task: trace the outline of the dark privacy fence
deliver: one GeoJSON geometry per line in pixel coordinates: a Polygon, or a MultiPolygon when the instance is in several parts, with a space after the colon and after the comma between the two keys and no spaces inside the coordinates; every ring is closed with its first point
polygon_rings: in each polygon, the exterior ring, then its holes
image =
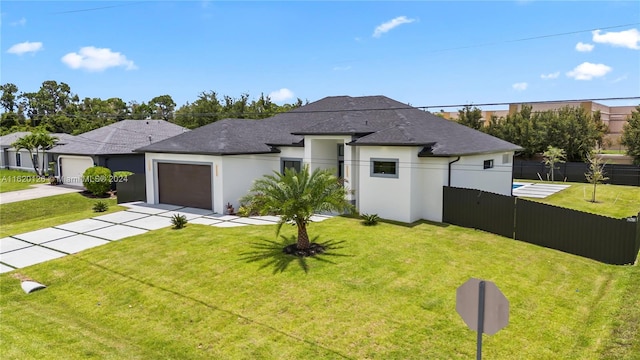
{"type": "MultiPolygon", "coordinates": [[[[609,179],[606,183],[617,185],[625,185],[640,186],[640,166],[632,165],[606,164],[604,168],[605,174],[609,179]]],[[[539,180],[538,173],[543,180],[547,180],[547,173],[549,173],[549,167],[542,162],[538,161],[529,161],[515,159],[513,169],[513,177],[516,179],[528,179],[539,180]]],[[[566,181],[573,182],[586,182],[585,174],[588,170],[588,164],[579,162],[569,162],[557,164],[554,173],[554,177],[556,181],[563,181],[566,177],[566,181]]]]}
{"type": "Polygon", "coordinates": [[[529,243],[589,258],[606,263],[618,265],[635,263],[640,248],[640,224],[637,217],[618,219],[572,210],[526,200],[515,197],[489,193],[478,190],[448,187],[444,187],[443,222],[482,230],[529,243]]]}
{"type": "Polygon", "coordinates": [[[137,201],[146,201],[146,187],[145,174],[134,174],[127,177],[127,182],[116,182],[117,198],[117,204],[137,201]]]}

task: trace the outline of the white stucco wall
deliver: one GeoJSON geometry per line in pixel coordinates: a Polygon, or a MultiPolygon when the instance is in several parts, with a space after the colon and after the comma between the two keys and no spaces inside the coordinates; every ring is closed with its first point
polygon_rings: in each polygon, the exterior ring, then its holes
{"type": "Polygon", "coordinates": [[[411,222],[415,220],[412,214],[413,209],[411,204],[412,184],[415,180],[414,178],[412,162],[416,162],[418,149],[414,147],[391,147],[361,146],[359,150],[360,154],[359,169],[360,179],[358,187],[359,193],[357,206],[360,213],[377,214],[382,218],[406,222],[411,222]],[[398,177],[371,177],[370,158],[383,159],[398,159],[398,177]]]}
{"type": "Polygon", "coordinates": [[[418,190],[413,198],[413,206],[414,212],[412,213],[413,221],[420,219],[441,222],[442,218],[443,192],[443,186],[447,184],[448,164],[452,159],[444,158],[417,158],[417,166],[420,170],[415,177],[413,188],[418,190]]]}
{"type": "Polygon", "coordinates": [[[512,180],[513,152],[505,152],[491,154],[468,156],[464,156],[460,160],[452,165],[451,186],[457,187],[477,189],[504,195],[511,195],[512,187],[512,180]],[[494,167],[490,169],[483,169],[484,160],[494,160],[494,167]],[[507,155],[509,162],[503,164],[503,155],[507,155]]]}
{"type": "Polygon", "coordinates": [[[271,174],[275,171],[280,172],[280,162],[281,154],[267,155],[243,155],[223,156],[220,172],[222,177],[222,192],[214,201],[216,209],[219,208],[226,209],[226,204],[231,203],[236,210],[240,207],[240,198],[247,194],[255,179],[257,179],[267,174],[271,174]]]}

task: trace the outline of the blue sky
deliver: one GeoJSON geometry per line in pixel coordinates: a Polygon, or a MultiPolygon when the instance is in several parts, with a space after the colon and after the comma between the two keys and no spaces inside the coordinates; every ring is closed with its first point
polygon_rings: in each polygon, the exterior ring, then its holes
{"type": "MultiPolygon", "coordinates": [[[[179,106],[196,99],[199,93],[211,90],[235,97],[248,92],[252,98],[269,93],[276,102],[293,102],[297,97],[311,101],[334,95],[384,95],[415,106],[640,96],[640,1],[571,2],[531,1],[447,1],[380,2],[296,1],[279,2],[157,1],[103,2],[93,1],[5,1],[1,5],[1,83],[15,83],[22,92],[37,91],[44,80],[66,82],[79,97],[121,98],[126,101],[145,102],[158,95],[170,94],[179,106]]],[[[621,102],[603,102],[613,105],[634,105],[639,100],[621,102]]]]}

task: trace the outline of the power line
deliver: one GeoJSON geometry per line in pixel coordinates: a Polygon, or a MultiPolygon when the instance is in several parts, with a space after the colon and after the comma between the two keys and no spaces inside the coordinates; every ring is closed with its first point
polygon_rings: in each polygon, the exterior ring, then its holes
{"type": "Polygon", "coordinates": [[[606,27],[602,27],[589,29],[579,30],[567,32],[542,35],[524,38],[515,39],[496,42],[477,44],[462,46],[440,49],[429,51],[426,53],[434,53],[448,51],[465,49],[499,45],[499,44],[520,42],[534,40],[546,38],[556,37],[581,33],[586,32],[590,32],[598,30],[605,30],[618,28],[637,25],[640,23],[636,22],[634,23],[615,25],[606,27]]]}

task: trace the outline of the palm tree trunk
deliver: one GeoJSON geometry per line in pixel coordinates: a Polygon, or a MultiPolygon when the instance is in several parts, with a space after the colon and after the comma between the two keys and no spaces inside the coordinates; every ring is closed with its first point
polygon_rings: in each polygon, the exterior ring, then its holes
{"type": "Polygon", "coordinates": [[[297,224],[298,232],[297,248],[300,249],[307,249],[310,247],[310,243],[306,227],[306,223],[302,222],[297,224]]]}

